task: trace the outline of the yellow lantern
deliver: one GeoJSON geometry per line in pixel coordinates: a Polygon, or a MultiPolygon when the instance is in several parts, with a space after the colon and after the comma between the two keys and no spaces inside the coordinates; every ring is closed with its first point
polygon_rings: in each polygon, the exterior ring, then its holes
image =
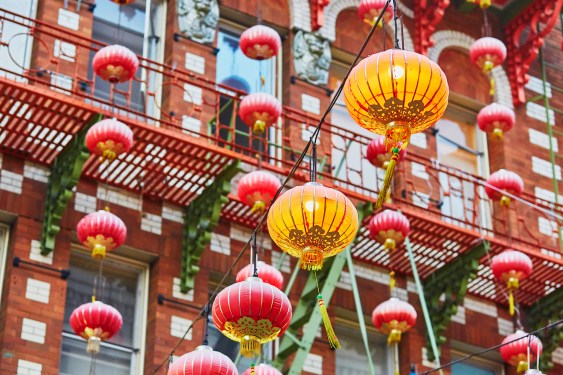
{"type": "Polygon", "coordinates": [[[385,136],[386,146],[393,154],[387,169],[383,188],[380,192],[376,206],[381,207],[390,186],[399,152],[408,145],[411,134],[421,132],[430,127],[444,115],[448,102],[449,89],[446,76],[438,65],[426,57],[417,53],[396,49],[392,49],[372,55],[364,59],[351,71],[344,88],[345,101],[348,111],[355,122],[369,131],[385,136]]]}
{"type": "Polygon", "coordinates": [[[353,240],[358,229],[358,217],[356,209],[350,200],[342,193],[334,189],[328,188],[316,182],[311,182],[304,185],[292,188],[279,197],[271,206],[267,220],[269,233],[273,241],[285,252],[300,259],[301,268],[311,270],[318,270],[322,268],[323,259],[337,254],[345,249],[353,240]]]}

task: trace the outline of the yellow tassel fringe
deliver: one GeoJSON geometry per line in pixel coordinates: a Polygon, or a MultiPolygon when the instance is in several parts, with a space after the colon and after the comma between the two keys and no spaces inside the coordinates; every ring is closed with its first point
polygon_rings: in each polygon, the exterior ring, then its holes
{"type": "Polygon", "coordinates": [[[393,149],[393,154],[386,169],[386,171],[381,191],[379,193],[377,201],[375,205],[375,209],[380,209],[385,201],[391,184],[393,179],[394,174],[396,165],[399,155],[399,151],[398,147],[393,149]]]}
{"type": "Polygon", "coordinates": [[[320,293],[317,297],[322,319],[325,327],[325,329],[330,346],[334,349],[338,349],[342,347],[341,346],[335,333],[328,315],[328,312],[321,294],[320,293]]]}

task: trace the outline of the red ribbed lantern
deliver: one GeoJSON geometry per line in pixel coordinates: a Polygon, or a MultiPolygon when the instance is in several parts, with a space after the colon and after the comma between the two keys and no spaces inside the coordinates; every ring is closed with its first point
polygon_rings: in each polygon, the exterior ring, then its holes
{"type": "Polygon", "coordinates": [[[509,344],[501,346],[499,350],[503,360],[513,366],[517,366],[517,372],[520,373],[526,371],[528,367],[527,365],[528,361],[528,346],[530,346],[530,362],[534,359],[536,355],[541,355],[542,349],[543,349],[541,341],[535,336],[526,337],[527,333],[519,330],[513,334],[508,336],[503,340],[503,344],[513,340],[517,340],[509,344]],[[521,337],[522,339],[518,340],[517,339],[521,337]]]}
{"type": "Polygon", "coordinates": [[[487,73],[493,69],[494,67],[502,65],[506,58],[507,53],[506,46],[498,39],[490,37],[484,37],[475,41],[470,48],[469,52],[472,63],[487,73]]]}
{"type": "Polygon", "coordinates": [[[103,303],[99,301],[95,301],[81,305],[74,310],[70,317],[70,324],[75,333],[88,341],[87,348],[88,353],[98,354],[100,348],[100,342],[107,340],[114,336],[121,328],[122,324],[122,317],[118,310],[109,305],[103,303]]]}
{"type": "Polygon", "coordinates": [[[213,350],[210,346],[204,345],[200,345],[194,351],[183,355],[172,363],[168,370],[167,375],[238,375],[237,369],[233,362],[225,355],[219,352],[213,350]]]}
{"type": "Polygon", "coordinates": [[[109,45],[99,50],[94,56],[92,63],[94,72],[103,79],[108,81],[113,84],[128,81],[134,77],[139,66],[139,61],[137,57],[132,51],[125,47],[120,45],[109,45]]]}
{"type": "Polygon", "coordinates": [[[282,375],[282,372],[281,372],[275,368],[266,364],[260,364],[256,366],[254,366],[254,369],[250,368],[245,371],[242,375],[282,375]]]}
{"type": "Polygon", "coordinates": [[[524,183],[521,177],[515,173],[504,169],[500,169],[490,175],[486,182],[485,191],[489,198],[495,201],[499,201],[501,206],[509,206],[511,201],[509,197],[487,185],[490,185],[513,195],[518,196],[524,191],[524,183]]]}
{"type": "Polygon", "coordinates": [[[260,355],[260,346],[284,334],[290,323],[292,315],[292,306],[287,296],[277,288],[264,282],[259,278],[251,277],[242,282],[238,282],[222,290],[217,296],[213,304],[212,311],[213,321],[216,327],[227,337],[240,343],[240,353],[246,357],[254,357],[260,355]]]}
{"type": "Polygon", "coordinates": [[[90,152],[101,157],[104,160],[112,161],[121,154],[129,151],[133,144],[133,132],[127,125],[114,119],[105,119],[93,125],[88,131],[85,138],[86,145],[90,152]]]}
{"type": "Polygon", "coordinates": [[[281,186],[281,183],[279,179],[271,173],[263,171],[254,171],[243,176],[239,182],[237,191],[239,199],[247,206],[251,207],[251,212],[255,212],[262,214],[270,204],[276,193],[281,186]]]}
{"type": "Polygon", "coordinates": [[[281,114],[282,108],[280,102],[272,95],[264,93],[255,93],[246,96],[245,98],[241,100],[239,107],[239,115],[246,125],[252,127],[254,134],[263,134],[266,128],[271,126],[277,121],[281,114]]]}
{"type": "MultiPolygon", "coordinates": [[[[379,16],[385,5],[386,0],[362,0],[358,8],[358,14],[360,19],[372,26],[375,22],[379,16]]],[[[392,1],[390,2],[382,19],[386,23],[392,19],[394,14],[392,1]]],[[[377,26],[378,28],[382,27],[383,23],[381,21],[377,26]]]]}
{"type": "Polygon", "coordinates": [[[383,244],[385,249],[390,250],[394,250],[397,245],[401,244],[408,235],[410,228],[410,224],[408,219],[398,211],[389,210],[385,210],[375,215],[374,215],[369,224],[370,237],[381,244],[383,244]]]}
{"type": "MultiPolygon", "coordinates": [[[[284,278],[281,272],[276,268],[262,261],[258,261],[257,264],[258,274],[260,278],[264,282],[273,286],[280,290],[283,288],[284,278]]],[[[249,277],[253,276],[254,268],[252,264],[250,264],[245,267],[239,271],[236,277],[236,282],[241,282],[245,280],[249,277]]]]}
{"type": "Polygon", "coordinates": [[[243,32],[240,37],[239,44],[241,51],[249,58],[257,60],[265,60],[277,55],[281,47],[281,39],[278,33],[273,29],[269,27],[261,25],[256,25],[243,32]]]}
{"type": "Polygon", "coordinates": [[[532,261],[526,254],[513,250],[509,249],[493,257],[491,263],[491,269],[495,278],[501,282],[506,283],[509,295],[509,309],[510,315],[514,315],[514,299],[513,292],[519,288],[520,281],[526,278],[532,273],[533,265],[532,261]]]}
{"type": "Polygon", "coordinates": [[[494,139],[502,140],[504,132],[510,131],[513,127],[515,123],[515,114],[512,109],[504,105],[496,103],[493,103],[482,108],[478,113],[477,120],[478,125],[481,130],[492,135],[494,139]]]}
{"type": "Polygon", "coordinates": [[[113,2],[119,5],[123,5],[132,4],[137,0],[110,0],[113,2]]]}
{"type": "MultiPolygon", "coordinates": [[[[367,147],[366,153],[366,157],[369,162],[376,167],[386,169],[392,156],[392,152],[387,150],[385,143],[385,137],[379,136],[372,140],[371,140],[367,147]]],[[[406,154],[406,149],[402,149],[399,153],[399,160],[403,160],[406,154]]]]}
{"type": "Polygon", "coordinates": [[[110,251],[122,245],[125,241],[127,233],[127,228],[121,219],[108,211],[101,210],[90,214],[81,219],[76,228],[78,238],[81,243],[92,251],[92,257],[97,258],[105,258],[106,251],[110,251]]]}

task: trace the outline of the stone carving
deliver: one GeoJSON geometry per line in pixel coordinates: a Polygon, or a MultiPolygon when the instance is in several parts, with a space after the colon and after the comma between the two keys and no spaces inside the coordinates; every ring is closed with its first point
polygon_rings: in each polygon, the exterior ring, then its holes
{"type": "Polygon", "coordinates": [[[191,40],[201,43],[211,43],[214,41],[216,29],[219,18],[219,8],[217,0],[177,0],[177,11],[178,15],[179,31],[191,40]]]}
{"type": "Polygon", "coordinates": [[[298,76],[313,84],[324,85],[328,84],[328,75],[332,57],[330,47],[329,41],[317,33],[311,33],[300,30],[295,36],[293,52],[295,69],[298,76]]]}

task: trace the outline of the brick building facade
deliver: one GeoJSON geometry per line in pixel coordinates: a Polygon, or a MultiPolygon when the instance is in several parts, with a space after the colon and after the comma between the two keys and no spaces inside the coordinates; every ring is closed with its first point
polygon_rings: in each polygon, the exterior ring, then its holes
{"type": "MultiPolygon", "coordinates": [[[[179,24],[177,0],[145,0],[120,8],[109,1],[21,0],[17,7],[9,0],[0,0],[1,33],[0,174],[0,271],[3,283],[0,299],[0,374],[86,374],[91,360],[68,326],[69,307],[84,297],[84,286],[94,282],[96,261],[90,261],[76,238],[75,225],[84,215],[107,206],[128,225],[127,243],[109,256],[105,289],[110,299],[123,304],[126,329],[105,349],[111,355],[98,359],[99,374],[115,366],[119,374],[151,374],[164,361],[243,248],[258,218],[243,207],[234,193],[241,174],[257,168],[255,153],[262,155],[261,167],[285,177],[321,116],[370,28],[357,17],[358,0],[304,1],[221,0],[218,5],[219,22],[212,29],[212,43],[195,42],[179,24]],[[85,162],[79,182],[66,184],[68,196],[60,222],[53,251],[44,256],[40,249],[53,179],[61,173],[54,160],[95,113],[113,115],[133,127],[137,145],[131,158],[104,167],[92,156],[85,162]],[[231,162],[239,159],[241,170],[231,181],[233,189],[197,265],[201,268],[194,276],[194,289],[185,294],[180,291],[181,261],[186,255],[187,208],[231,162]],[[106,43],[122,43],[144,58],[136,82],[111,91],[91,75],[91,54],[106,43]],[[283,118],[267,139],[254,137],[230,117],[243,93],[267,90],[281,99],[284,106],[283,118]],[[282,51],[276,60],[253,65],[237,54],[236,42],[241,32],[259,21],[277,30],[282,38],[282,51]],[[294,68],[296,35],[314,31],[332,57],[327,82],[313,84],[294,68]],[[61,270],[71,270],[69,279],[61,278],[61,270]]],[[[558,222],[550,213],[563,217],[562,198],[555,199],[553,181],[562,192],[560,157],[552,168],[546,112],[556,124],[563,113],[563,74],[560,67],[562,35],[559,20],[543,40],[542,59],[536,54],[527,72],[528,82],[520,88],[530,102],[518,103],[515,67],[522,68],[523,62],[509,62],[493,71],[497,88],[493,99],[489,95],[489,80],[468,59],[468,48],[481,36],[482,12],[460,1],[433,1],[436,12],[417,0],[397,1],[402,14],[404,48],[420,52],[430,38],[426,54],[441,66],[450,82],[451,102],[443,123],[412,138],[409,155],[397,174],[390,207],[404,210],[413,226],[416,257],[423,280],[469,250],[482,238],[490,240],[492,254],[512,246],[533,256],[534,266],[542,271],[530,284],[522,283],[527,296],[520,306],[520,319],[527,330],[532,330],[530,311],[553,293],[560,293],[562,264],[558,222]],[[487,201],[477,183],[502,167],[519,173],[525,181],[525,201],[543,208],[542,212],[521,202],[507,211],[487,201]],[[481,134],[474,122],[478,111],[492,100],[515,108],[517,126],[499,143],[481,134]],[[542,66],[547,76],[547,100],[535,98],[544,94],[542,66]],[[477,176],[473,181],[458,170],[477,176]]],[[[498,343],[516,330],[499,287],[493,284],[483,255],[476,279],[448,323],[440,359],[443,364],[498,343]]],[[[345,192],[356,204],[374,200],[382,174],[361,160],[369,137],[350,123],[338,103],[319,137],[320,178],[345,192]]],[[[364,361],[349,268],[342,272],[329,307],[345,349],[331,352],[320,329],[302,369],[303,374],[367,374],[364,361]]],[[[358,288],[378,371],[391,371],[390,355],[383,337],[370,326],[370,312],[389,296],[389,259],[381,247],[370,241],[363,228],[354,255],[358,288]]],[[[418,309],[418,322],[400,342],[401,374],[407,374],[413,362],[420,373],[437,365],[428,359],[424,321],[416,287],[403,247],[395,258],[399,282],[395,292],[418,309]]],[[[536,2],[496,0],[487,17],[495,37],[507,42],[510,22],[527,22],[527,14],[542,14],[542,27],[551,23],[551,1],[536,2]]],[[[504,364],[495,350],[444,374],[516,374],[515,368],[504,364]]],[[[288,281],[297,261],[283,256],[265,233],[261,236],[263,260],[278,265],[288,281]]],[[[363,56],[393,47],[392,24],[375,33],[363,56]]],[[[202,322],[198,322],[173,354],[180,355],[193,349],[202,341],[202,322]]],[[[563,348],[553,339],[557,348],[551,351],[552,374],[563,373],[563,348]]],[[[296,307],[308,277],[302,271],[288,296],[296,307]]],[[[526,40],[535,34],[524,29],[519,55],[526,56],[526,40]]],[[[306,167],[298,170],[292,185],[306,182],[306,167]]],[[[554,132],[551,145],[556,155],[563,136],[554,132]]],[[[234,269],[235,273],[247,263],[246,254],[234,269]]],[[[563,0],[555,0],[554,12],[559,13],[563,0]]],[[[269,349],[275,357],[280,345],[269,349]]]]}

